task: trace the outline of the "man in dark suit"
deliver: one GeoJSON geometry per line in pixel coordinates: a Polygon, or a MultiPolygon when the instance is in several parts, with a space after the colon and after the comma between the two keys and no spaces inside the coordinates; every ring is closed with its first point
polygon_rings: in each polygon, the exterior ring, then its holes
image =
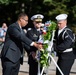
{"type": "MultiPolygon", "coordinates": [[[[23,43],[27,45],[28,46],[34,46],[39,49],[43,47],[42,46],[37,44],[31,40],[26,37],[25,34],[25,33],[22,29],[22,27],[26,26],[28,23],[28,16],[24,13],[20,13],[22,14],[19,14],[17,22],[16,22],[9,26],[7,31],[5,40],[3,48],[1,54],[2,69],[2,71],[3,75],[18,75],[19,70],[20,66],[20,58],[24,57],[23,56],[23,43]]],[[[23,62],[22,60],[21,64],[23,62]]]]}
{"type": "MultiPolygon", "coordinates": [[[[54,47],[56,51],[58,56],[58,60],[57,63],[60,68],[62,71],[64,75],[69,75],[73,64],[74,62],[74,58],[75,60],[74,56],[75,57],[73,53],[74,37],[72,30],[67,27],[67,14],[61,14],[57,16],[56,15],[56,19],[58,24],[58,29],[56,31],[55,35],[55,39],[54,46],[56,47],[54,47]]],[[[61,74],[57,68],[56,71],[56,75],[61,75],[61,74]]]]}
{"type": "MultiPolygon", "coordinates": [[[[31,19],[33,22],[34,27],[33,28],[29,28],[27,31],[27,34],[26,34],[28,38],[32,40],[37,42],[39,40],[40,32],[40,28],[42,24],[42,20],[44,17],[44,16],[40,14],[35,14],[37,15],[33,15],[31,18],[31,19]]],[[[37,50],[37,48],[35,47],[31,47],[29,51],[31,52],[28,52],[28,57],[29,71],[29,75],[37,75],[38,73],[38,63],[36,58],[35,58],[37,50]]]]}

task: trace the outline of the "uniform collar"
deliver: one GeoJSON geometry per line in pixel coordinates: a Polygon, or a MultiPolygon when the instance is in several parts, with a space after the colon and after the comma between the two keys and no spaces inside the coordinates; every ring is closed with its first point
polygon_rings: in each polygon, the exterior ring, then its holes
{"type": "Polygon", "coordinates": [[[40,29],[37,29],[37,31],[40,31],[40,29]]]}
{"type": "Polygon", "coordinates": [[[34,28],[38,31],[40,31],[40,27],[38,30],[35,26],[34,28]]]}
{"type": "Polygon", "coordinates": [[[66,27],[65,25],[65,27],[59,30],[58,31],[58,36],[66,27]]]}

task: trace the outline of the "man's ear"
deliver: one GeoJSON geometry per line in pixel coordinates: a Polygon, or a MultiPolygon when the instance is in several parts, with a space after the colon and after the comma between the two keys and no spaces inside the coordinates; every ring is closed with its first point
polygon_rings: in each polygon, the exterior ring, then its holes
{"type": "Polygon", "coordinates": [[[21,19],[18,20],[21,22],[21,19]]]}
{"type": "Polygon", "coordinates": [[[21,18],[20,21],[21,23],[21,18]]]}

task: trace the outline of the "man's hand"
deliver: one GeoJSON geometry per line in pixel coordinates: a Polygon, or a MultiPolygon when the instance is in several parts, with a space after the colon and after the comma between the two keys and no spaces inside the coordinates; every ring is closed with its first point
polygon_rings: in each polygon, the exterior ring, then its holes
{"type": "Polygon", "coordinates": [[[38,50],[42,51],[43,47],[41,44],[38,44],[38,50]]]}
{"type": "Polygon", "coordinates": [[[43,47],[42,44],[38,44],[34,42],[34,46],[37,48],[39,49],[37,50],[42,50],[43,47]]]}
{"type": "Polygon", "coordinates": [[[33,58],[34,60],[36,56],[36,54],[33,50],[31,53],[33,54],[31,54],[33,58]]]}

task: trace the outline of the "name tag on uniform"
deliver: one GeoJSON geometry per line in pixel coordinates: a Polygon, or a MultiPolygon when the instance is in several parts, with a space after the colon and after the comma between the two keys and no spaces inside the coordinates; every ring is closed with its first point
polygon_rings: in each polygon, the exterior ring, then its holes
{"type": "Polygon", "coordinates": [[[38,37],[35,33],[33,36],[34,37],[38,37]]]}

